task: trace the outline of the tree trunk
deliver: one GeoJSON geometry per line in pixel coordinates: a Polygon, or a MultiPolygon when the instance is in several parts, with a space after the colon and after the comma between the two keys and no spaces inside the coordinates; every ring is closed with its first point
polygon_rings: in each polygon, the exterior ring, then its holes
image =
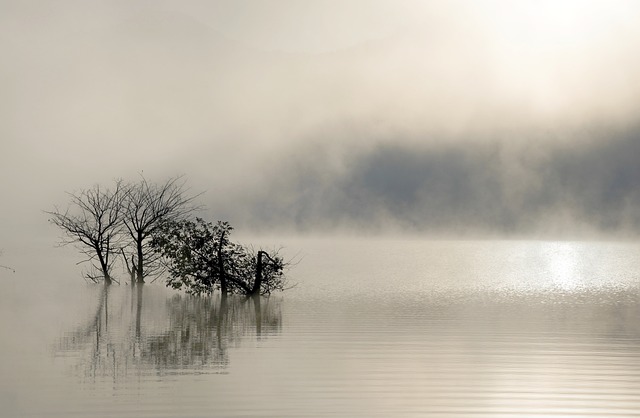
{"type": "Polygon", "coordinates": [[[262,258],[264,251],[258,251],[257,256],[256,274],[254,283],[253,288],[250,293],[250,295],[259,295],[261,287],[262,281],[263,271],[262,273],[263,267],[263,263],[262,258]]]}
{"type": "Polygon", "coordinates": [[[142,238],[139,234],[138,237],[136,244],[137,246],[137,256],[138,256],[136,272],[137,272],[137,283],[144,283],[143,264],[143,253],[142,238]]]}
{"type": "Polygon", "coordinates": [[[129,270],[130,280],[132,286],[135,285],[136,281],[136,269],[135,258],[133,254],[131,256],[131,269],[129,270]]]}
{"type": "Polygon", "coordinates": [[[222,236],[221,236],[217,250],[217,257],[219,274],[220,282],[220,287],[222,296],[226,298],[228,291],[228,284],[224,264],[222,253],[222,246],[224,239],[225,233],[223,232],[222,236]]]}
{"type": "Polygon", "coordinates": [[[109,269],[107,264],[101,251],[99,250],[97,251],[98,255],[98,259],[103,273],[104,279],[106,285],[110,285],[112,284],[112,280],[109,273],[109,269]]]}
{"type": "Polygon", "coordinates": [[[221,293],[223,297],[226,297],[228,293],[228,284],[226,279],[225,278],[221,278],[221,293]]]}
{"type": "Polygon", "coordinates": [[[134,285],[136,281],[136,267],[135,258],[133,254],[131,256],[131,264],[130,266],[128,260],[124,251],[125,250],[121,248],[121,252],[126,268],[127,271],[130,277],[130,281],[131,285],[134,285]]]}

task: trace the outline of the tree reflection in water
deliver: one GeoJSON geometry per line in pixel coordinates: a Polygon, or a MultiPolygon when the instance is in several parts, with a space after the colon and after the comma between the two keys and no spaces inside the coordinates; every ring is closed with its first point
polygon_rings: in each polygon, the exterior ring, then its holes
{"type": "Polygon", "coordinates": [[[191,373],[195,369],[216,373],[224,372],[229,363],[229,348],[239,347],[242,341],[256,341],[266,336],[279,333],[281,328],[280,302],[274,298],[229,296],[225,298],[218,296],[204,297],[176,294],[168,297],[164,289],[145,288],[142,284],[129,289],[103,287],[99,292],[95,310],[89,315],[90,319],[61,337],[55,349],[55,355],[69,360],[75,373],[92,380],[108,377],[116,380],[132,374],[159,373],[191,373]]]}

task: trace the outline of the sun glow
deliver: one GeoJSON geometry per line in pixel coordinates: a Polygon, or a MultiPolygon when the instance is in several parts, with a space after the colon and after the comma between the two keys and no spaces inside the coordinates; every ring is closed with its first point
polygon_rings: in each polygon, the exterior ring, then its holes
{"type": "Polygon", "coordinates": [[[580,264],[580,257],[574,243],[568,242],[555,242],[549,244],[545,251],[544,258],[549,280],[553,285],[566,290],[575,289],[580,286],[581,281],[579,276],[580,264]]]}
{"type": "Polygon", "coordinates": [[[640,2],[587,0],[537,0],[507,1],[497,0],[489,3],[481,2],[471,11],[480,21],[481,33],[485,33],[490,58],[497,83],[505,97],[526,98],[523,107],[543,117],[558,117],[568,121],[572,116],[583,117],[589,105],[596,106],[588,112],[595,118],[608,102],[619,104],[619,97],[634,88],[624,77],[617,76],[623,67],[627,69],[637,66],[636,59],[628,54],[628,46],[635,45],[639,35],[636,22],[640,11],[640,2]]]}
{"type": "Polygon", "coordinates": [[[546,48],[553,48],[561,46],[586,46],[601,37],[609,35],[628,19],[633,3],[625,1],[573,0],[530,0],[528,1],[501,2],[495,3],[495,7],[490,9],[490,19],[496,26],[496,30],[514,42],[521,42],[523,47],[546,48]]]}

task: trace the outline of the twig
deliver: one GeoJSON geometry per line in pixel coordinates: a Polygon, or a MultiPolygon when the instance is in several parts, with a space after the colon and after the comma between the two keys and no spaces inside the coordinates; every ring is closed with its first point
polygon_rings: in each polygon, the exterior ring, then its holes
{"type": "Polygon", "coordinates": [[[14,273],[16,273],[16,270],[10,267],[2,265],[0,265],[0,268],[2,268],[12,271],[14,273]]]}

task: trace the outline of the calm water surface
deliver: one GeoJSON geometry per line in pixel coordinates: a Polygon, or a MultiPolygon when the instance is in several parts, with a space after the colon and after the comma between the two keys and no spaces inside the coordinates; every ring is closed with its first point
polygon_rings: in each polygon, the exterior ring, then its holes
{"type": "Polygon", "coordinates": [[[298,286],[281,295],[261,300],[194,298],[157,285],[104,287],[87,285],[73,278],[31,277],[3,273],[0,298],[0,417],[242,417],[259,416],[280,417],[329,416],[352,417],[640,416],[640,244],[632,243],[533,242],[519,241],[315,240],[282,241],[291,256],[298,254],[303,258],[290,274],[298,286]]]}

